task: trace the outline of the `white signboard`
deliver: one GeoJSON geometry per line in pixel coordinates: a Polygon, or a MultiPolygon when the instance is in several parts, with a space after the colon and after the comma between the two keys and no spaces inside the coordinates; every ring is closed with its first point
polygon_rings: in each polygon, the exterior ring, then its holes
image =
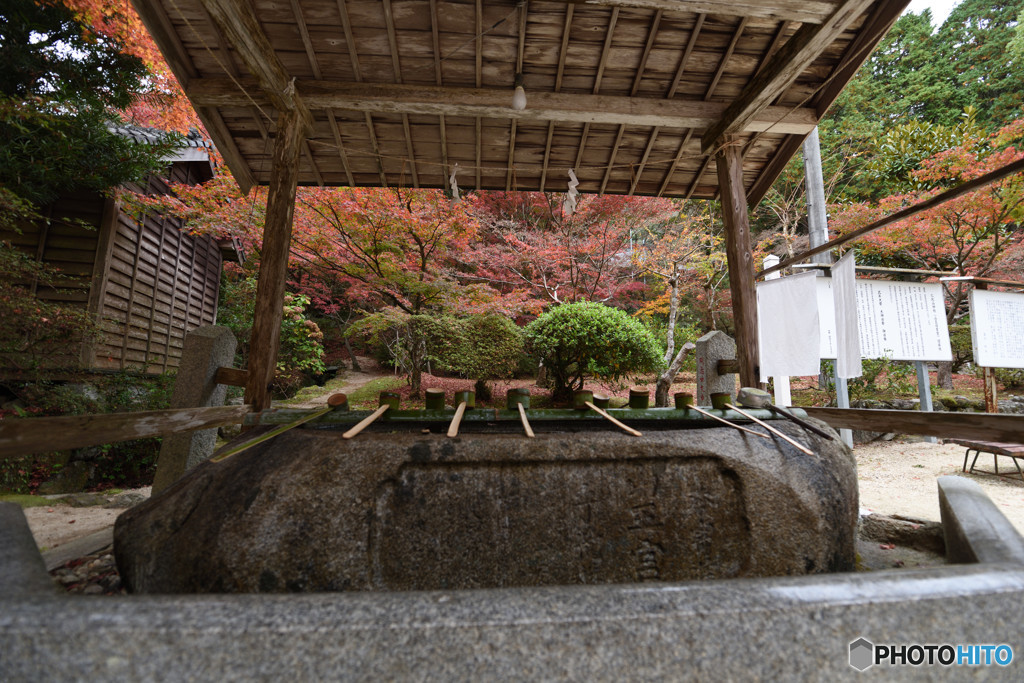
{"type": "Polygon", "coordinates": [[[1009,292],[998,292],[974,289],[970,293],[971,331],[975,362],[978,366],[1001,368],[1024,368],[1024,294],[1009,292]]]}
{"type": "MultiPolygon", "coordinates": [[[[859,279],[857,283],[857,310],[862,358],[888,358],[894,360],[948,361],[952,358],[945,312],[942,285],[938,283],[929,284],[859,279]]],[[[836,355],[836,331],[831,278],[818,278],[818,299],[822,357],[835,359],[836,355]]]]}

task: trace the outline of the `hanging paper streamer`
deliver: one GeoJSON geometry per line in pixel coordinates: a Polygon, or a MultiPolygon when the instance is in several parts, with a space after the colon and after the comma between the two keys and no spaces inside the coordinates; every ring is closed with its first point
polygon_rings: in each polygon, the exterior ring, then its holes
{"type": "Polygon", "coordinates": [[[449,182],[451,193],[453,203],[458,203],[460,200],[459,188],[457,182],[456,177],[458,170],[458,164],[456,163],[449,178],[449,182]]]}
{"type": "Polygon", "coordinates": [[[570,180],[568,184],[568,192],[563,204],[563,212],[569,214],[574,213],[577,203],[578,190],[575,188],[580,184],[575,174],[573,169],[570,169],[568,173],[570,180]]]}

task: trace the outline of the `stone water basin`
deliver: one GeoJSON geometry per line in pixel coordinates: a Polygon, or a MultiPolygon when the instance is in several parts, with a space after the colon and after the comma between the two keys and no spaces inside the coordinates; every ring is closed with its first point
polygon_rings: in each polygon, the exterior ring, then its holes
{"type": "Polygon", "coordinates": [[[472,433],[450,439],[441,434],[374,432],[346,441],[339,431],[298,428],[222,462],[201,464],[161,494],[121,515],[115,528],[115,556],[124,583],[135,593],[390,591],[619,583],[791,575],[853,571],[858,506],[856,468],[852,453],[840,442],[818,437],[784,420],[772,423],[816,452],[808,457],[778,438],[761,439],[727,428],[652,430],[639,438],[612,431],[539,434],[534,440],[515,434],[472,433]]]}

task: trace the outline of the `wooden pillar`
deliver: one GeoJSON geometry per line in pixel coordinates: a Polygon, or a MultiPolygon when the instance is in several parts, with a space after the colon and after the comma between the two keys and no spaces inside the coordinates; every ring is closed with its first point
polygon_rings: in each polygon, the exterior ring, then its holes
{"type": "Polygon", "coordinates": [[[740,144],[729,144],[735,140],[726,139],[716,156],[717,170],[725,230],[726,246],[739,370],[741,386],[759,387],[758,367],[759,357],[757,337],[757,314],[753,256],[750,242],[748,208],[743,182],[741,148],[740,144]]]}
{"type": "Polygon", "coordinates": [[[278,350],[283,309],[283,302],[298,176],[298,168],[303,130],[300,118],[295,110],[286,110],[279,114],[271,167],[264,232],[248,363],[248,380],[246,385],[245,400],[256,412],[271,407],[269,386],[273,378],[278,350]]]}

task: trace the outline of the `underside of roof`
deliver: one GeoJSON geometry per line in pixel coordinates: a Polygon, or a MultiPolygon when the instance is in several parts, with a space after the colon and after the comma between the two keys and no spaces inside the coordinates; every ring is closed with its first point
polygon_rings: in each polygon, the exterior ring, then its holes
{"type": "Polygon", "coordinates": [[[298,111],[307,126],[298,180],[302,185],[447,187],[453,170],[460,189],[564,191],[573,168],[583,192],[709,198],[719,194],[713,153],[725,143],[742,147],[744,187],[750,202],[759,200],[842,89],[905,7],[907,0],[780,0],[728,2],[685,0],[136,0],[138,9],[243,190],[269,181],[277,114],[286,109],[298,111]],[[524,110],[511,107],[518,73],[528,99],[524,110]]]}

